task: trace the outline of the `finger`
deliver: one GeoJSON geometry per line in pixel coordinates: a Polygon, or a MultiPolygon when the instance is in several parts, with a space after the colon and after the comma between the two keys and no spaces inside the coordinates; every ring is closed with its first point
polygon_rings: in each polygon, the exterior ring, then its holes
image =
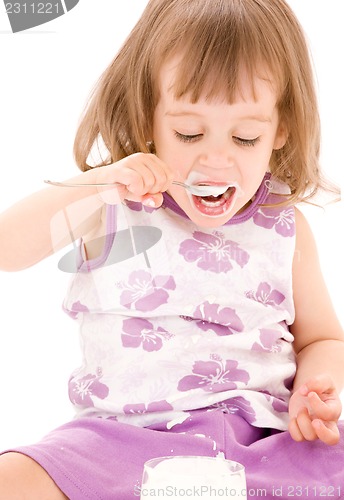
{"type": "Polygon", "coordinates": [[[293,418],[289,423],[288,429],[291,436],[294,441],[300,442],[304,441],[304,437],[301,432],[299,428],[297,423],[296,418],[293,418]]]}
{"type": "Polygon", "coordinates": [[[117,187],[103,187],[101,186],[96,188],[99,196],[103,202],[107,204],[114,205],[119,204],[122,200],[122,199],[119,188],[117,187]]]}
{"type": "Polygon", "coordinates": [[[139,168],[133,169],[124,161],[128,159],[126,158],[121,160],[115,164],[100,168],[96,181],[99,184],[108,183],[110,186],[99,186],[97,191],[102,192],[109,191],[116,188],[120,194],[121,198],[124,199],[129,192],[140,195],[144,194],[144,181],[142,175],[139,170],[139,168]]]}
{"type": "Polygon", "coordinates": [[[127,195],[130,193],[136,196],[142,196],[148,193],[154,194],[163,192],[168,189],[172,181],[173,177],[171,170],[158,158],[154,154],[136,153],[104,168],[100,169],[97,182],[102,182],[117,183],[123,186],[119,188],[122,199],[130,199],[127,195]]]}
{"type": "Polygon", "coordinates": [[[312,421],[307,409],[302,409],[298,414],[296,418],[297,423],[300,431],[304,438],[308,441],[312,441],[316,439],[317,439],[317,434],[313,426],[312,425],[312,421]]]}
{"type": "Polygon", "coordinates": [[[138,153],[122,159],[115,163],[116,164],[109,165],[99,170],[97,181],[99,183],[107,182],[117,184],[122,198],[126,198],[127,192],[140,196],[147,193],[150,186],[153,186],[155,182],[155,178],[152,169],[147,168],[145,161],[145,154],[138,153]]]}
{"type": "Polygon", "coordinates": [[[304,385],[308,388],[308,392],[315,392],[319,394],[325,392],[330,392],[335,391],[335,387],[332,380],[329,376],[325,375],[320,375],[318,376],[313,378],[307,381],[308,382],[304,385]]]}
{"type": "Polygon", "coordinates": [[[163,197],[161,193],[157,193],[159,194],[150,194],[143,196],[141,200],[142,204],[148,207],[155,208],[157,208],[161,206],[163,202],[163,197]]]}
{"type": "Polygon", "coordinates": [[[338,443],[340,439],[340,435],[339,430],[335,422],[324,422],[319,419],[314,419],[312,425],[316,433],[317,437],[327,445],[334,445],[338,443]]]}
{"type": "Polygon", "coordinates": [[[123,169],[123,174],[122,181],[126,186],[127,190],[131,193],[138,196],[143,196],[151,191],[156,182],[154,175],[151,170],[142,164],[138,164],[126,167],[125,172],[123,169]]]}
{"type": "Polygon", "coordinates": [[[145,155],[145,163],[148,168],[152,169],[153,172],[158,181],[160,182],[167,188],[174,179],[174,174],[170,168],[168,167],[166,163],[161,160],[155,155],[145,155]]]}
{"type": "Polygon", "coordinates": [[[336,398],[331,399],[330,397],[324,401],[320,398],[318,394],[314,392],[310,392],[308,395],[309,405],[310,403],[311,408],[315,415],[323,420],[336,420],[340,415],[341,411],[340,404],[338,403],[336,398]]]}
{"type": "Polygon", "coordinates": [[[132,177],[131,183],[127,183],[128,190],[136,194],[148,194],[146,193],[155,194],[160,193],[167,190],[170,184],[171,175],[167,171],[164,164],[153,155],[145,155],[135,159],[131,158],[131,162],[127,164],[127,168],[132,170],[134,174],[127,174],[132,177]],[[139,174],[140,178],[136,177],[135,173],[139,174]]]}

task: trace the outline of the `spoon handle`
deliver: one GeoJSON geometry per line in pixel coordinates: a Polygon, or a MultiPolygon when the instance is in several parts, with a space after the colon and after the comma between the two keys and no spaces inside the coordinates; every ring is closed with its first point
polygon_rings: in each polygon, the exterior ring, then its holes
{"type": "Polygon", "coordinates": [[[76,183],[60,182],[48,180],[44,180],[44,183],[60,187],[85,187],[89,186],[93,187],[102,186],[113,186],[121,184],[119,183],[76,183]]]}
{"type": "MultiPolygon", "coordinates": [[[[198,196],[218,196],[224,193],[227,189],[229,185],[221,186],[199,185],[191,186],[182,182],[178,181],[172,181],[172,184],[180,186],[187,190],[192,194],[198,196]]],[[[97,187],[97,186],[101,187],[121,185],[122,184],[117,182],[111,183],[77,183],[59,182],[55,181],[45,180],[44,182],[51,185],[62,187],[81,187],[90,186],[97,187]]]]}
{"type": "MultiPolygon", "coordinates": [[[[44,180],[44,183],[60,187],[81,187],[88,186],[95,187],[99,186],[101,187],[121,185],[122,184],[117,182],[111,183],[78,183],[60,182],[48,180],[44,180]]],[[[172,185],[173,184],[184,187],[186,189],[190,189],[190,186],[178,181],[172,181],[172,185]]]]}

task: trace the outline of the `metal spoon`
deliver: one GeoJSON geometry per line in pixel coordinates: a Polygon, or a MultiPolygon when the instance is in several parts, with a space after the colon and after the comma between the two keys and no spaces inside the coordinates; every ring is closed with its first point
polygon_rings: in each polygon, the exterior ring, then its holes
{"type": "Polygon", "coordinates": [[[211,196],[217,197],[225,193],[230,186],[229,184],[223,185],[188,185],[184,183],[177,181],[172,181],[172,184],[178,185],[183,187],[187,190],[193,195],[202,197],[211,196]]]}
{"type": "MultiPolygon", "coordinates": [[[[217,197],[225,193],[230,186],[229,184],[223,185],[190,185],[177,181],[172,181],[172,184],[180,186],[184,188],[189,191],[193,195],[202,197],[211,196],[217,197]]],[[[121,183],[76,183],[60,182],[45,180],[44,182],[51,185],[62,187],[71,187],[100,186],[98,187],[107,186],[115,186],[121,183]]]]}

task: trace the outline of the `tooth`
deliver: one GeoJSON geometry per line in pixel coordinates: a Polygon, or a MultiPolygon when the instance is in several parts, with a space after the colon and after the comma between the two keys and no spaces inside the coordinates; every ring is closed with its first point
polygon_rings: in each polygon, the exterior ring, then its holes
{"type": "Polygon", "coordinates": [[[221,206],[222,202],[221,201],[213,202],[206,201],[203,199],[201,199],[201,203],[205,206],[210,207],[216,207],[221,206]]]}

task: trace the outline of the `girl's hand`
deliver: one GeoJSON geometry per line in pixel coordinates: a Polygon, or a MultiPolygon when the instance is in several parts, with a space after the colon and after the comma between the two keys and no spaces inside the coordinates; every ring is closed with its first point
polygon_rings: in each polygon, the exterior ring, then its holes
{"type": "Polygon", "coordinates": [[[292,437],[295,441],[312,441],[318,439],[329,445],[337,444],[340,438],[337,422],[341,415],[342,407],[340,399],[335,389],[332,379],[328,376],[324,375],[309,380],[303,385],[297,389],[291,397],[289,405],[289,413],[290,417],[289,430],[292,437]]]}
{"type": "Polygon", "coordinates": [[[113,164],[103,167],[97,169],[96,183],[118,183],[118,185],[111,187],[99,187],[98,190],[101,196],[102,200],[109,204],[116,204],[124,200],[141,202],[145,205],[152,207],[159,207],[163,201],[162,193],[168,189],[173,179],[173,173],[155,154],[135,153],[113,164]]]}

